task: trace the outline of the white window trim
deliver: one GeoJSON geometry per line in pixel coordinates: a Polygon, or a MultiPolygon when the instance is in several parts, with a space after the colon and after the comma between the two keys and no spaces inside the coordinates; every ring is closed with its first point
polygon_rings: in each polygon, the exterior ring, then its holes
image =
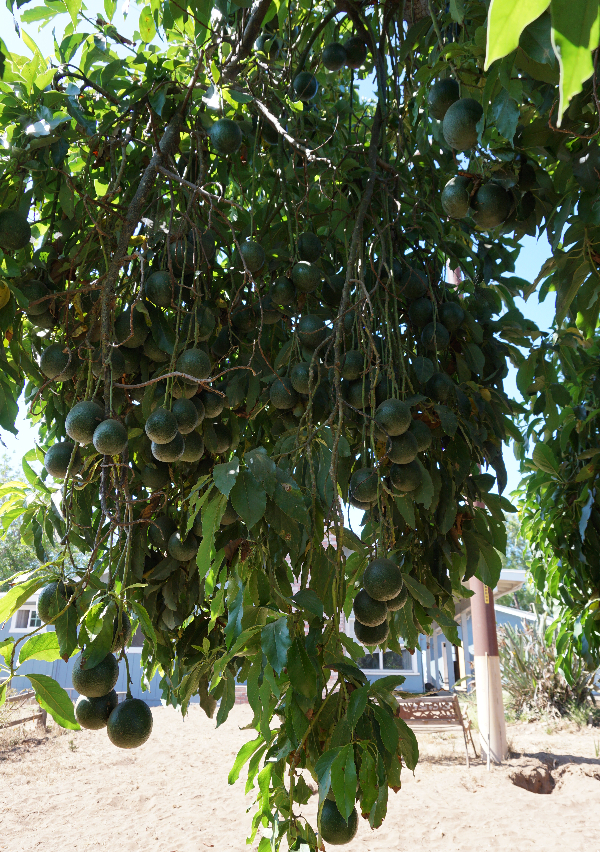
{"type": "Polygon", "coordinates": [[[16,626],[18,613],[23,609],[27,609],[30,614],[33,608],[32,606],[23,605],[14,613],[12,617],[11,626],[9,632],[13,633],[24,634],[28,633],[32,628],[29,627],[30,615],[28,617],[28,625],[24,628],[20,628],[16,626]]]}
{"type": "MultiPolygon", "coordinates": [[[[385,676],[390,674],[394,675],[396,674],[410,676],[419,675],[417,652],[413,653],[411,656],[412,669],[403,669],[383,668],[383,652],[378,648],[374,653],[364,646],[360,646],[365,649],[365,656],[377,653],[380,655],[380,667],[376,669],[360,669],[366,674],[381,675],[385,676]]],[[[354,630],[353,623],[355,619],[352,615],[348,620],[348,627],[350,627],[352,621],[352,632],[354,641],[357,641],[354,635],[354,630]]],[[[407,649],[401,644],[402,651],[407,649]]]]}
{"type": "Polygon", "coordinates": [[[38,630],[38,632],[46,632],[47,626],[42,624],[36,628],[30,627],[29,622],[31,618],[30,614],[28,618],[28,626],[25,628],[20,628],[16,627],[18,614],[21,610],[26,609],[30,611],[28,612],[35,611],[37,615],[38,608],[37,603],[39,595],[23,603],[11,618],[10,622],[9,633],[25,634],[34,629],[38,630]]]}

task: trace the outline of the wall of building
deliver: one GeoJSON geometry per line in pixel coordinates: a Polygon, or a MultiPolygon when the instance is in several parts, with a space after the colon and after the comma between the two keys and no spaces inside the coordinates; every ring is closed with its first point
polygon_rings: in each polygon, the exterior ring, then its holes
{"type": "MultiPolygon", "coordinates": [[[[406,679],[400,688],[407,692],[421,693],[425,691],[425,684],[430,683],[439,688],[453,686],[458,665],[457,651],[441,632],[437,631],[432,637],[419,636],[419,647],[412,655],[405,649],[401,657],[392,651],[384,652],[377,650],[372,653],[365,649],[363,672],[370,682],[389,675],[401,675],[406,679]]],[[[77,694],[72,688],[71,673],[78,660],[77,655],[65,663],[61,660],[50,662],[31,660],[23,664],[19,674],[12,682],[12,687],[20,691],[31,687],[26,676],[28,672],[44,674],[52,677],[76,699],[77,694]]],[[[133,647],[127,651],[132,681],[132,694],[155,707],[161,703],[160,674],[155,675],[147,691],[142,690],[142,674],[140,662],[140,648],[133,647]]],[[[536,617],[531,613],[496,605],[496,617],[498,626],[509,624],[516,628],[536,617]]],[[[457,618],[461,640],[463,625],[466,621],[466,639],[464,651],[467,662],[466,671],[470,673],[469,661],[473,654],[472,622],[469,613],[465,619],[457,618]]],[[[16,613],[0,633],[4,638],[7,634],[20,639],[27,631],[16,629],[18,618],[22,622],[25,618],[16,613]]],[[[119,677],[116,687],[117,692],[125,693],[127,688],[125,661],[120,662],[119,677]]],[[[36,595],[20,609],[29,609],[30,615],[28,630],[32,627],[37,600],[36,595]]],[[[352,615],[344,624],[345,633],[356,641],[354,630],[354,619],[352,615]]],[[[54,630],[51,626],[44,630],[54,630]]]]}
{"type": "MultiPolygon", "coordinates": [[[[28,660],[20,667],[18,675],[11,682],[11,688],[20,691],[30,688],[30,683],[26,675],[32,673],[47,675],[53,678],[76,700],[78,694],[72,687],[71,674],[74,666],[79,663],[79,655],[75,655],[66,662],[59,660],[51,662],[28,660]]],[[[151,706],[157,706],[161,704],[160,674],[155,675],[146,692],[142,688],[141,647],[129,647],[128,658],[132,683],[132,697],[141,698],[151,706]]],[[[36,625],[35,615],[37,604],[37,595],[23,604],[21,608],[0,631],[0,637],[12,636],[15,640],[22,638],[36,625]],[[19,629],[16,625],[24,620],[22,615],[27,609],[30,614],[27,629],[19,629]]],[[[126,663],[123,659],[119,664],[119,675],[115,690],[126,694],[127,688],[126,663]]],[[[45,626],[41,632],[54,631],[54,626],[45,626]]]]}

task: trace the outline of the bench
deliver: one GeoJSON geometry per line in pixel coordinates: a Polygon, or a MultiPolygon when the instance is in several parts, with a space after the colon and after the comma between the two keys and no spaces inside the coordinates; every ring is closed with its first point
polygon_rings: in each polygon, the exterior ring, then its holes
{"type": "Polygon", "coordinates": [[[478,757],[472,735],[470,720],[463,717],[457,696],[453,694],[417,696],[409,698],[405,697],[406,693],[396,694],[399,706],[398,714],[415,733],[443,733],[451,731],[458,731],[462,732],[465,744],[467,769],[470,765],[468,746],[470,740],[475,756],[478,757]]]}
{"type": "MultiPolygon", "coordinates": [[[[47,712],[40,707],[38,712],[23,719],[14,720],[0,725],[0,730],[23,724],[30,721],[37,720],[39,725],[46,729],[47,717],[47,712]]],[[[34,691],[29,691],[6,698],[5,704],[21,701],[18,709],[27,702],[35,699],[35,695],[34,691]]]]}

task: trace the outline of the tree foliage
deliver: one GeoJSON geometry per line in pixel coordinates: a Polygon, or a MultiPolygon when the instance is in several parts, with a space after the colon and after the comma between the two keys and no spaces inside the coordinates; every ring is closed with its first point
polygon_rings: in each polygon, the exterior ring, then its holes
{"type": "MultiPolygon", "coordinates": [[[[494,587],[506,545],[503,442],[522,439],[514,417],[526,408],[510,401],[502,386],[511,360],[527,376],[533,355],[522,354],[541,335],[513,303],[534,286],[513,275],[521,236],[546,228],[556,249],[541,291],[557,290],[559,318],[577,317],[576,348],[595,328],[600,298],[595,257],[597,172],[587,164],[598,119],[590,81],[572,101],[560,131],[555,126],[558,74],[548,13],[526,25],[516,50],[484,70],[487,5],[470,0],[420,13],[416,4],[379,4],[191,2],[140,3],[135,43],[127,43],[112,24],[113,3],[93,22],[76,0],[66,5],[72,20],[47,60],[27,35],[32,57],[6,56],[2,80],[0,225],[3,335],[0,424],[12,430],[21,391],[39,428],[45,470],[28,478],[37,495],[16,511],[34,541],[56,536],[60,554],[15,585],[2,612],[54,579],[52,621],[63,659],[81,651],[83,667],[111,651],[115,613],[128,612],[145,634],[142,662],[148,680],[159,670],[164,698],[185,713],[193,696],[222,725],[235,702],[235,683],[246,681],[257,737],[239,753],[230,780],[248,763],[248,784],[258,792],[251,836],[262,830],[261,852],[283,842],[316,848],[318,835],[295,808],[311,795],[301,769],[318,781],[320,813],[328,796],[349,828],[355,803],[374,829],[385,819],[388,789],[399,790],[402,766],[413,768],[419,755],[415,738],[396,712],[397,675],[368,683],[356,662],[365,651],[341,630],[369,564],[384,558],[386,615],[383,623],[361,625],[361,642],[400,651],[437,623],[457,642],[454,606],[472,575],[494,587]],[[343,525],[345,501],[365,511],[361,538],[343,525]],[[374,78],[374,98],[360,102],[355,78],[374,78]],[[48,495],[60,487],[60,513],[48,495]]],[[[72,726],[62,694],[32,674],[55,717],[72,726]]],[[[26,4],[22,21],[50,21],[63,6],[26,4]]],[[[18,642],[4,650],[10,676],[18,670],[18,642]]],[[[560,396],[547,393],[541,407],[559,410],[560,396]]]]}

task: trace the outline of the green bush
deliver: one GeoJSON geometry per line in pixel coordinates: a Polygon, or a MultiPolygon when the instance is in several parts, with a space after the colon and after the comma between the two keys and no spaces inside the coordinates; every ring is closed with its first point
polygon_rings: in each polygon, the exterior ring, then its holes
{"type": "Polygon", "coordinates": [[[525,715],[535,718],[548,715],[561,716],[573,715],[574,709],[583,708],[593,702],[592,693],[594,673],[586,670],[582,660],[573,660],[573,678],[571,683],[557,667],[556,631],[548,628],[548,614],[535,610],[537,617],[535,622],[526,624],[520,629],[505,625],[498,630],[500,664],[503,689],[509,697],[509,707],[517,717],[525,715]]]}

